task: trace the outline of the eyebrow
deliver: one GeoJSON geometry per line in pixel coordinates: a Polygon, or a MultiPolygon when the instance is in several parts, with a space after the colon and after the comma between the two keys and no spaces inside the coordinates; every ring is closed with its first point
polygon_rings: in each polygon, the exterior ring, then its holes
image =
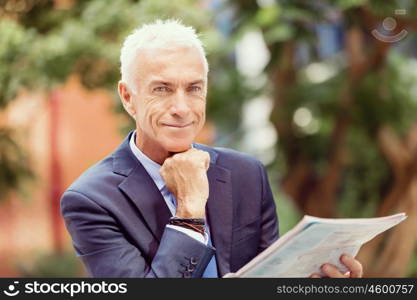
{"type": "Polygon", "coordinates": [[[204,80],[200,79],[201,80],[197,80],[190,83],[189,85],[204,84],[204,80]]]}
{"type": "Polygon", "coordinates": [[[150,83],[150,85],[161,85],[168,86],[172,85],[172,84],[166,81],[160,80],[152,80],[150,83]]]}
{"type": "MultiPolygon", "coordinates": [[[[167,81],[161,80],[152,80],[150,83],[150,85],[157,85],[172,86],[173,84],[167,81]]],[[[204,84],[204,80],[200,79],[191,82],[187,84],[188,86],[193,85],[200,84],[204,84]]]]}

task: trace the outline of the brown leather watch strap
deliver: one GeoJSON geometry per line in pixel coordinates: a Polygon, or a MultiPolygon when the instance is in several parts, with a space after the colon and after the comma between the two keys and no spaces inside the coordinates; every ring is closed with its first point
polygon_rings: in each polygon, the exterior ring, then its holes
{"type": "Polygon", "coordinates": [[[205,223],[205,219],[189,219],[183,218],[171,217],[168,224],[178,226],[190,229],[199,233],[204,234],[205,228],[204,230],[205,223]]]}

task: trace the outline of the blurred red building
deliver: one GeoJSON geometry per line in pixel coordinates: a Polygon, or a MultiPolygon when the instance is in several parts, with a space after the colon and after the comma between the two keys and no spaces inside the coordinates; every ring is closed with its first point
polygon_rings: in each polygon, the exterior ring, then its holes
{"type": "Polygon", "coordinates": [[[115,113],[112,96],[109,92],[101,90],[88,91],[83,88],[76,77],[71,77],[65,85],[53,92],[54,102],[51,106],[51,95],[22,93],[7,109],[1,117],[1,122],[16,131],[18,141],[28,156],[35,178],[25,184],[23,194],[15,192],[0,203],[0,277],[19,276],[16,264],[30,264],[42,253],[71,250],[71,243],[62,220],[56,212],[59,207],[59,199],[51,200],[51,190],[59,195],[86,169],[114,150],[123,138],[119,130],[124,120],[122,116],[115,113]],[[55,131],[54,151],[51,146],[51,134],[55,131]],[[57,159],[54,163],[51,159],[52,155],[57,159]],[[53,200],[55,208],[50,206],[53,200]]]}

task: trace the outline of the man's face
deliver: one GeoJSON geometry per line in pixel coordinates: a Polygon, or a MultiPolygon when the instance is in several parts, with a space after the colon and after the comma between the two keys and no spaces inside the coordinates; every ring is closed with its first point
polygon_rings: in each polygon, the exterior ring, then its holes
{"type": "Polygon", "coordinates": [[[198,50],[192,47],[179,47],[175,49],[146,49],[139,54],[132,68],[133,85],[132,104],[135,112],[137,131],[137,144],[145,154],[151,157],[155,154],[164,156],[172,152],[181,152],[189,149],[196,136],[203,126],[205,121],[205,116],[207,85],[207,76],[202,55],[198,50]]]}

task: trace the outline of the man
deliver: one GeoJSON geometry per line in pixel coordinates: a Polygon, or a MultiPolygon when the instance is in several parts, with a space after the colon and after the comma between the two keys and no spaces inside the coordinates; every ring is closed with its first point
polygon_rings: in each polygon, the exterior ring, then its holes
{"type": "MultiPolygon", "coordinates": [[[[61,208],[77,254],[82,260],[90,275],[100,277],[220,277],[227,273],[236,271],[265,249],[278,238],[278,224],[274,202],[265,170],[260,162],[246,155],[230,150],[209,147],[192,143],[205,122],[208,66],[202,45],[192,28],[184,26],[176,21],[157,22],[145,25],[127,37],[121,51],[121,78],[118,89],[123,106],[136,123],[136,130],[130,133],[120,147],[112,154],[88,170],[68,188],[61,199],[61,208]]],[[[361,276],[361,264],[347,255],[344,261],[354,278],[361,276]]],[[[347,277],[332,266],[328,265],[325,274],[332,277],[347,277]]]]}

